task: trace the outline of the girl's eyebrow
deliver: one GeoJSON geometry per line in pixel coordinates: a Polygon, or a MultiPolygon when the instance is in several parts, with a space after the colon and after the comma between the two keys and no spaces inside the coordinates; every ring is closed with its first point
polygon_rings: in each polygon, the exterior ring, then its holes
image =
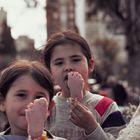
{"type": "Polygon", "coordinates": [[[20,89],[16,90],[16,92],[26,92],[28,91],[23,89],[20,89]]]}
{"type": "Polygon", "coordinates": [[[41,95],[44,95],[45,97],[46,93],[44,92],[38,91],[37,93],[41,95]]]}
{"type": "Polygon", "coordinates": [[[77,57],[76,58],[78,57],[79,58],[82,56],[78,55],[72,55],[71,58],[77,57]]]}

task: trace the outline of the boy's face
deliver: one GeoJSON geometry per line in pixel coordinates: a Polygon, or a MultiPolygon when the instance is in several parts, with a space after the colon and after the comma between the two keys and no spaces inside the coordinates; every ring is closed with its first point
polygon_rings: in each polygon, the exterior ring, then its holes
{"type": "Polygon", "coordinates": [[[21,76],[13,82],[13,83],[8,91],[7,95],[1,107],[2,111],[5,111],[9,122],[10,124],[11,130],[13,134],[24,135],[26,135],[27,131],[27,123],[25,115],[25,109],[26,109],[28,104],[32,102],[36,99],[43,97],[48,101],[48,105],[49,103],[49,96],[48,91],[39,85],[31,76],[27,75],[22,75],[24,76],[21,76]]]}
{"type": "Polygon", "coordinates": [[[88,66],[88,64],[87,60],[85,56],[82,52],[80,45],[76,44],[63,44],[61,45],[55,46],[55,48],[53,50],[50,63],[50,69],[54,79],[56,83],[56,84],[60,85],[60,86],[64,92],[69,92],[67,85],[67,76],[69,72],[74,71],[79,72],[82,76],[85,82],[86,83],[87,83],[88,75],[92,68],[88,66]]]}

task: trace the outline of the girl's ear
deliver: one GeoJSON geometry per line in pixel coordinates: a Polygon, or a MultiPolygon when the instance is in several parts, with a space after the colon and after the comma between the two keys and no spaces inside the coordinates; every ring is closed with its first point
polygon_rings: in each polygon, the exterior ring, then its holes
{"type": "Polygon", "coordinates": [[[52,100],[49,105],[48,111],[49,110],[50,112],[55,105],[55,102],[52,100]]]}
{"type": "Polygon", "coordinates": [[[55,102],[52,100],[49,105],[48,111],[50,116],[50,113],[52,109],[55,105],[55,102]]]}
{"type": "Polygon", "coordinates": [[[2,97],[0,97],[0,111],[5,112],[5,105],[4,98],[2,97]]]}
{"type": "Polygon", "coordinates": [[[89,74],[93,72],[94,70],[95,62],[94,64],[94,59],[92,57],[89,61],[89,74]]]}

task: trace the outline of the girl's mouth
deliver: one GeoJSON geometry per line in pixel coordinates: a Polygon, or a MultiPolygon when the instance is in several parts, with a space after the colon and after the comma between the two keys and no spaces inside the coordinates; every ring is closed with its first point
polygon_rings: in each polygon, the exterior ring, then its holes
{"type": "Polygon", "coordinates": [[[20,116],[24,116],[25,118],[26,114],[25,113],[21,113],[20,116]]]}

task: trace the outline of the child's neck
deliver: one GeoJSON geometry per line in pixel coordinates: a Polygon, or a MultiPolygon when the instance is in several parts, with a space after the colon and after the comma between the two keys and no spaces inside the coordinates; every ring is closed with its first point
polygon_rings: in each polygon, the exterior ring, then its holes
{"type": "MultiPolygon", "coordinates": [[[[60,96],[64,98],[70,98],[71,96],[70,97],[70,92],[66,92],[62,91],[58,93],[58,96],[60,96]]],[[[85,95],[86,91],[87,90],[83,91],[83,95],[85,95]]]]}
{"type": "Polygon", "coordinates": [[[69,98],[70,97],[70,93],[67,93],[63,91],[59,93],[58,94],[58,95],[64,98],[69,98]]]}
{"type": "Polygon", "coordinates": [[[26,136],[28,136],[27,131],[22,130],[18,130],[14,129],[14,130],[11,128],[10,134],[13,135],[26,136]]]}

